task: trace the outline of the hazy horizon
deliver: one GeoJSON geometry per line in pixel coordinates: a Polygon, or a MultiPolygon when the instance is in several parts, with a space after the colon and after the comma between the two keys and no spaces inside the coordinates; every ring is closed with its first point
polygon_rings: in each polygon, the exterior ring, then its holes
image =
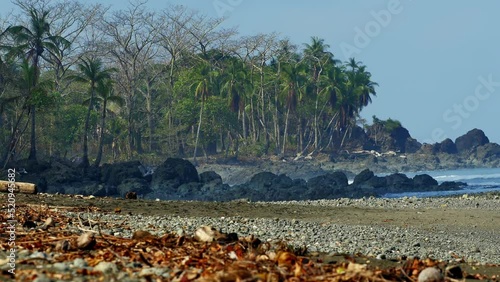
{"type": "MultiPolygon", "coordinates": [[[[500,143],[500,131],[495,121],[500,118],[500,111],[496,110],[500,102],[500,35],[495,27],[500,26],[500,18],[495,15],[500,9],[500,2],[489,0],[478,2],[440,2],[403,0],[335,1],[320,4],[296,0],[288,1],[286,5],[277,1],[213,0],[201,2],[197,0],[175,0],[169,1],[149,0],[147,6],[152,9],[166,8],[168,4],[182,4],[212,17],[225,16],[223,27],[237,26],[241,36],[277,32],[299,46],[310,41],[311,36],[317,36],[324,39],[337,59],[344,61],[352,56],[364,63],[372,74],[373,80],[379,84],[374,102],[360,113],[371,124],[373,114],[382,119],[390,118],[399,120],[410,132],[411,136],[422,142],[439,142],[447,137],[453,139],[474,128],[481,128],[492,142],[500,143]]],[[[125,8],[129,2],[114,0],[87,1],[111,6],[116,9],[125,8]]],[[[5,3],[4,13],[15,6],[10,3],[5,3]]]]}

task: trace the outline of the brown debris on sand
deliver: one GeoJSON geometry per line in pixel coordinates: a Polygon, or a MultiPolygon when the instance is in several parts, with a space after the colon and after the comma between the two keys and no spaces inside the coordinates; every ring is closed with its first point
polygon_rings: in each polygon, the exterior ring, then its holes
{"type": "MultiPolygon", "coordinates": [[[[433,267],[445,270],[448,265],[444,262],[414,259],[403,261],[396,267],[381,269],[352,261],[334,262],[324,262],[320,259],[307,256],[302,250],[294,249],[285,244],[271,245],[252,236],[240,238],[234,233],[226,234],[208,226],[201,227],[192,236],[170,233],[157,237],[148,231],[140,230],[135,231],[133,238],[125,238],[100,232],[106,227],[119,225],[123,228],[131,228],[124,222],[102,222],[69,217],[58,208],[35,208],[34,206],[20,205],[15,212],[19,222],[16,229],[16,252],[26,250],[32,253],[51,253],[51,258],[39,259],[20,259],[16,261],[15,277],[5,269],[1,271],[0,280],[5,281],[12,279],[20,281],[30,281],[42,275],[51,279],[71,281],[79,275],[91,280],[102,279],[103,272],[95,270],[105,267],[104,262],[111,263],[112,269],[105,275],[114,275],[116,279],[120,277],[145,278],[149,281],[418,281],[423,270],[433,267]],[[44,267],[51,264],[64,263],[71,265],[76,258],[82,258],[88,266],[67,271],[44,267]],[[37,226],[50,225],[50,228],[22,228],[24,221],[36,219],[37,226]],[[167,272],[160,276],[152,271],[146,271],[150,268],[161,268],[167,272]],[[120,273],[114,272],[115,265],[120,273]]],[[[11,248],[6,240],[7,232],[1,232],[0,252],[8,252],[11,248]]],[[[89,208],[68,208],[63,211],[82,212],[96,212],[89,208]]],[[[462,271],[462,277],[480,279],[488,278],[494,280],[499,277],[472,276],[462,271]]],[[[453,277],[460,276],[455,267],[453,277]]],[[[452,277],[442,276],[449,281],[453,281],[452,277]]],[[[443,275],[450,273],[449,269],[443,275]]]]}

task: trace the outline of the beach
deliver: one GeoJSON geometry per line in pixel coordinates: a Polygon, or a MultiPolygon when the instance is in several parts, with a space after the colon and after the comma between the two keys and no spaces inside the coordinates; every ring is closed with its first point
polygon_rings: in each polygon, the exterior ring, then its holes
{"type": "MultiPolygon", "coordinates": [[[[158,237],[171,233],[193,235],[200,226],[208,225],[226,234],[235,232],[241,238],[252,235],[265,242],[283,241],[297,249],[306,249],[308,257],[325,258],[357,254],[370,264],[376,266],[394,267],[395,263],[413,258],[432,259],[448,264],[460,265],[471,272],[478,271],[491,276],[500,274],[500,197],[498,193],[487,193],[475,195],[463,195],[454,197],[422,198],[408,197],[396,199],[373,198],[278,202],[249,202],[244,199],[230,202],[204,202],[137,200],[45,194],[29,195],[18,194],[16,200],[20,207],[37,210],[42,209],[64,214],[75,222],[77,217],[102,222],[102,233],[121,238],[130,238],[136,230],[145,230],[158,237]]],[[[74,271],[73,262],[69,261],[67,271],[74,271]]],[[[83,233],[74,227],[69,227],[76,234],[83,233]]],[[[0,198],[4,203],[7,195],[1,194],[0,198]]],[[[118,269],[124,266],[116,259],[118,269]]],[[[25,256],[32,256],[33,252],[25,252],[25,256]]]]}

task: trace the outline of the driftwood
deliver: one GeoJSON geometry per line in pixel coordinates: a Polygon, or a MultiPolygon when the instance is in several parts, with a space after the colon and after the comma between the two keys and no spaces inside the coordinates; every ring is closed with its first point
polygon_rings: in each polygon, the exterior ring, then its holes
{"type": "MultiPolygon", "coordinates": [[[[37,192],[36,185],[32,183],[20,182],[14,182],[15,187],[13,192],[15,193],[34,194],[37,192]]],[[[11,182],[0,180],[0,192],[10,192],[9,189],[9,183],[11,187],[12,186],[11,182]]]]}

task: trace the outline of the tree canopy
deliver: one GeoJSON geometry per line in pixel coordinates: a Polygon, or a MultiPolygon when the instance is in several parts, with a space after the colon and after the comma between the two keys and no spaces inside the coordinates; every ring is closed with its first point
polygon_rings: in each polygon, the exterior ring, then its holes
{"type": "Polygon", "coordinates": [[[222,19],[213,19],[183,6],[170,6],[162,10],[149,10],[146,2],[132,2],[125,10],[111,10],[101,5],[90,5],[74,0],[59,1],[43,0],[14,0],[21,14],[1,19],[7,24],[0,29],[0,145],[3,164],[16,159],[29,158],[36,160],[37,149],[42,156],[81,157],[83,166],[133,158],[156,162],[167,156],[194,157],[222,154],[227,157],[236,157],[243,154],[254,156],[265,154],[290,155],[299,153],[341,150],[332,139],[343,135],[355,125],[361,111],[372,102],[377,87],[365,65],[353,58],[345,62],[337,60],[324,39],[312,36],[310,41],[297,46],[276,34],[259,34],[252,36],[239,36],[236,29],[222,28],[222,19]]]}

